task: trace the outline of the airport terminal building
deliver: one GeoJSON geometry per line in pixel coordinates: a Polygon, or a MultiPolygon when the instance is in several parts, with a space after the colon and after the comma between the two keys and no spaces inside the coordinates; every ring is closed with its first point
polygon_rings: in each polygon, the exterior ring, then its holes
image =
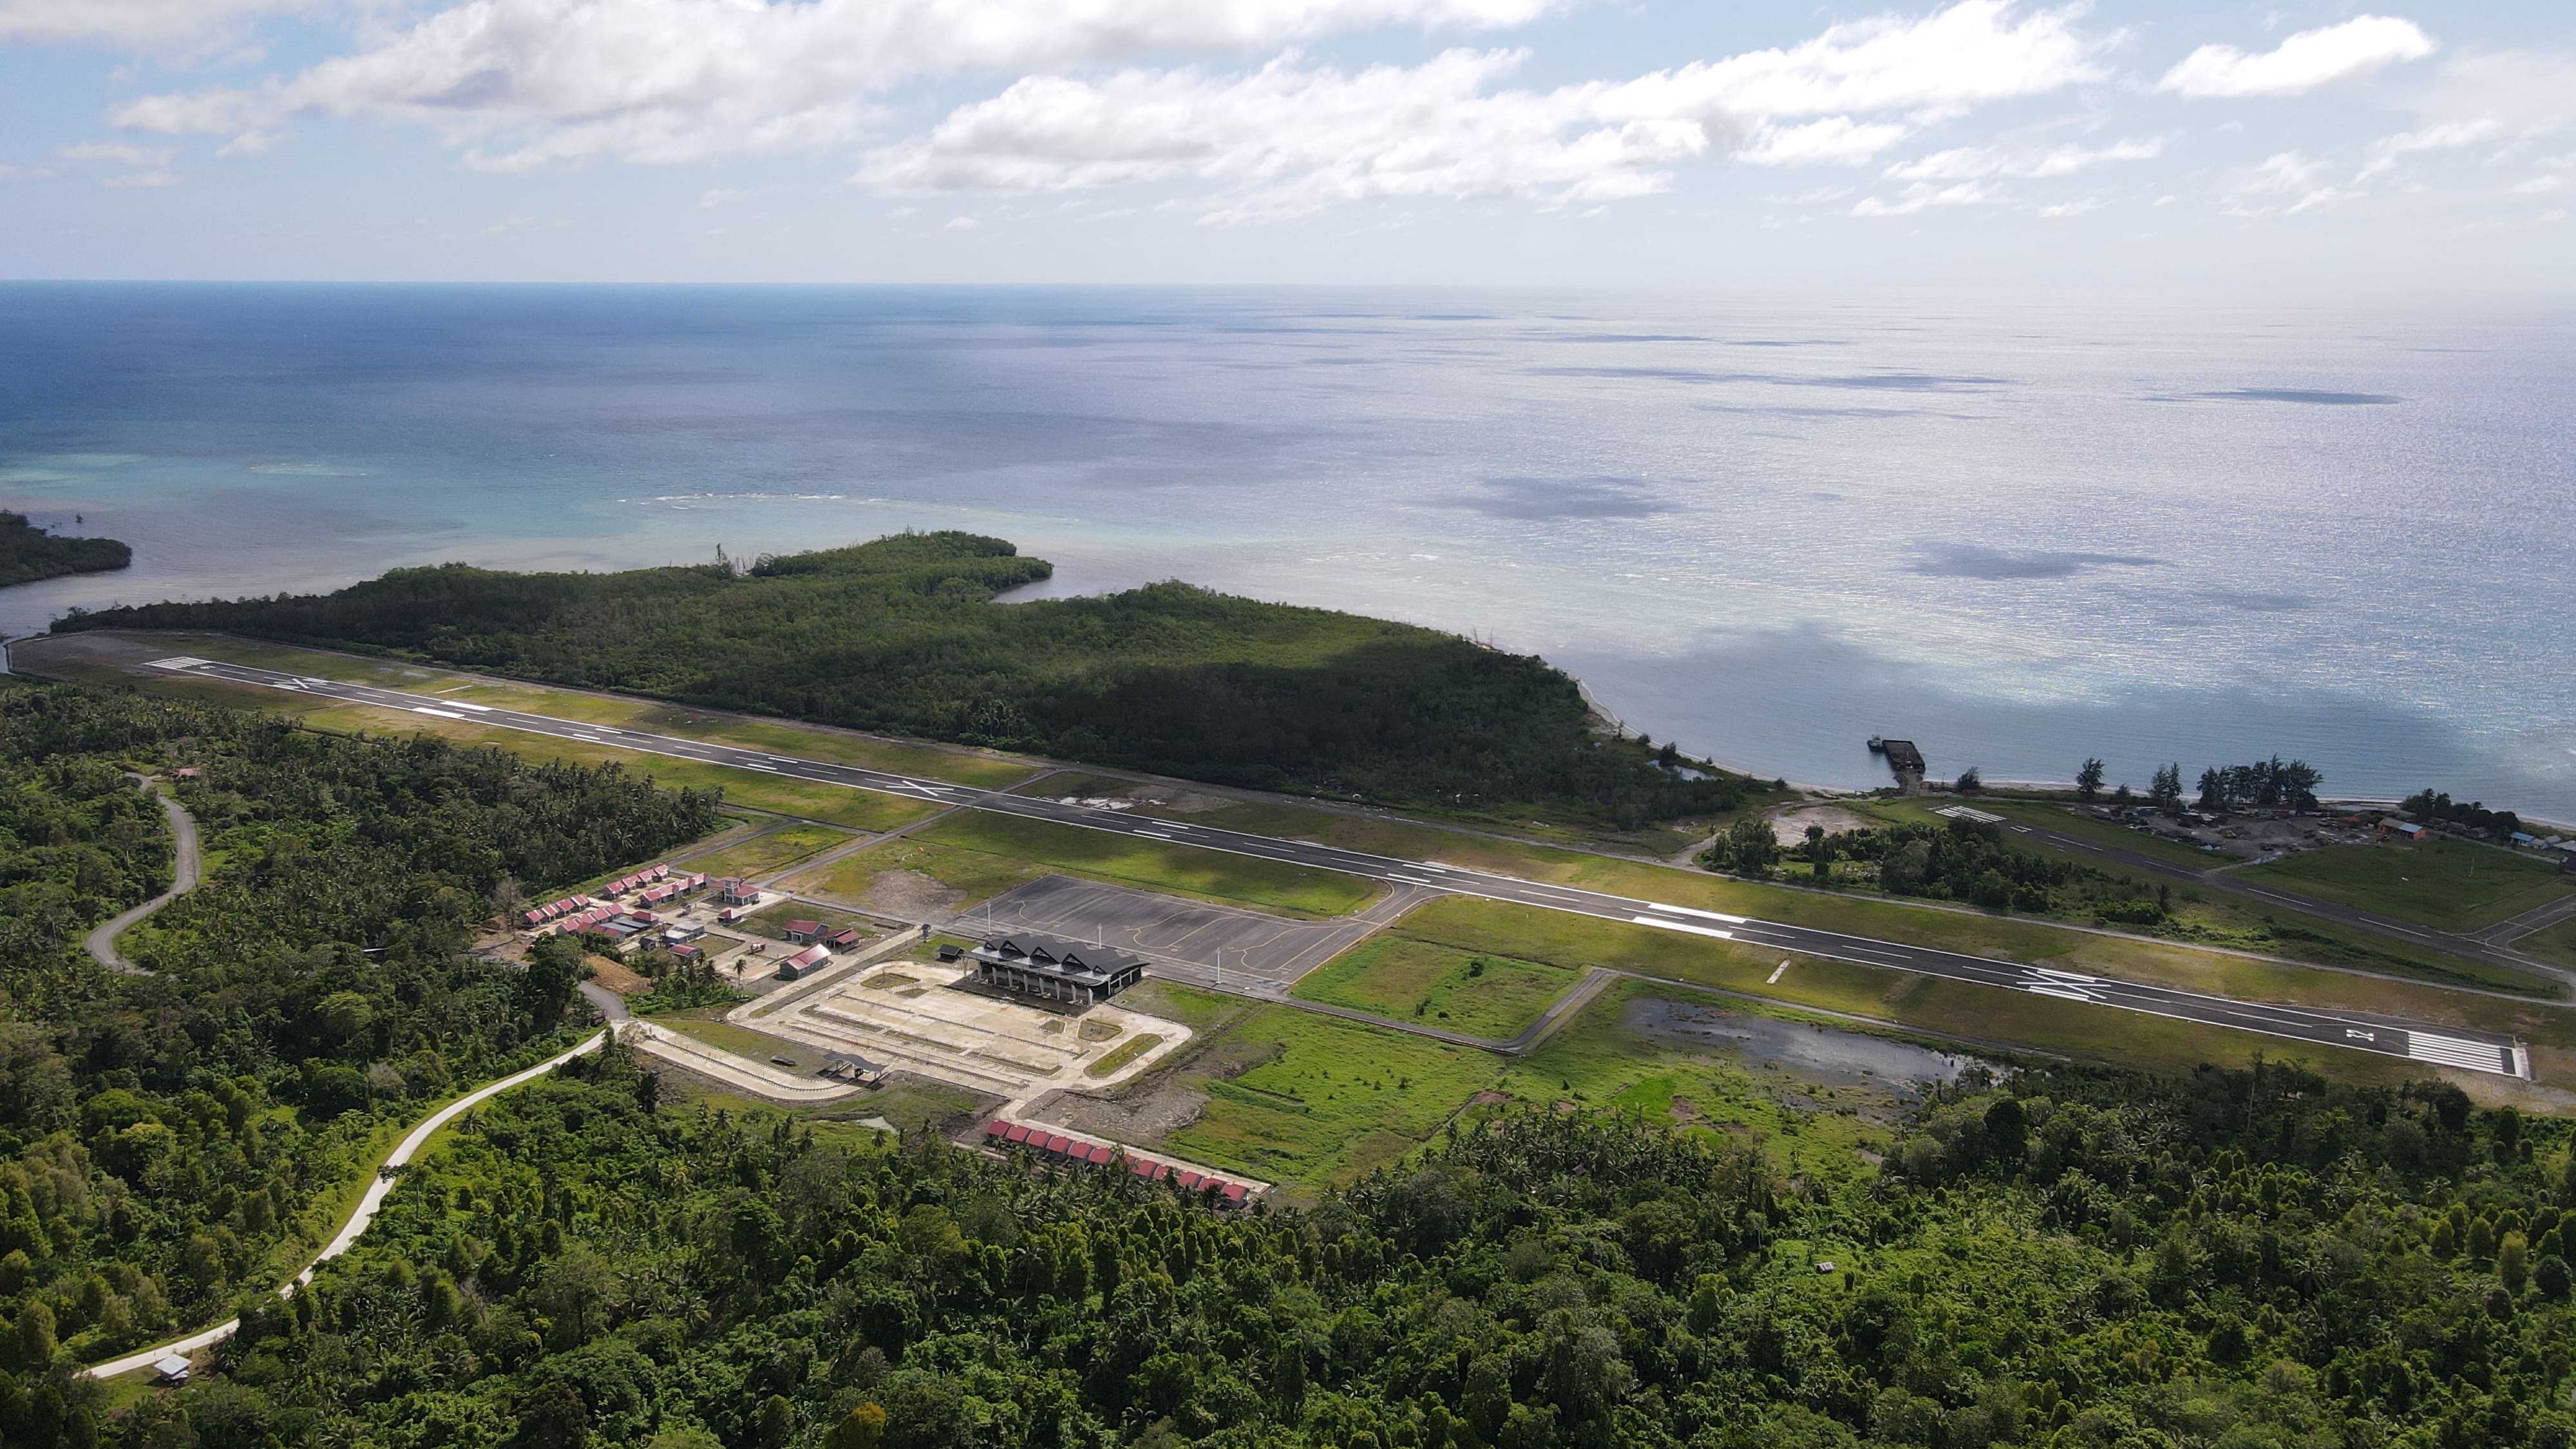
{"type": "Polygon", "coordinates": [[[1089,1005],[1104,1001],[1140,980],[1147,963],[1116,950],[1065,942],[1046,936],[1018,934],[988,938],[966,954],[974,964],[978,984],[1068,1004],[1089,1005]]]}

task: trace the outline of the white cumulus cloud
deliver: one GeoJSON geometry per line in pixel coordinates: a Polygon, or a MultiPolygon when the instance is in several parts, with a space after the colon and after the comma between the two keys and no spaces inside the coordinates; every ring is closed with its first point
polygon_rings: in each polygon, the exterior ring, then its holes
{"type": "Polygon", "coordinates": [[[2163,142],[2157,138],[2119,141],[2098,149],[2069,144],[2038,151],[2017,152],[1997,147],[1953,148],[1889,167],[1886,174],[1890,179],[1913,181],[1954,180],[1990,177],[2043,178],[2067,175],[2101,164],[2155,159],[2162,154],[2163,142]]]}
{"type": "Polygon", "coordinates": [[[2103,78],[2094,58],[2102,43],[2079,32],[2066,10],[2020,14],[1997,0],[1972,0],[1915,20],[1883,19],[1834,26],[1803,44],[1659,71],[1629,80],[1588,82],[1542,90],[1504,88],[1526,53],[1454,49],[1418,66],[1376,66],[1354,72],[1308,64],[1292,52],[1249,74],[1133,69],[1097,81],[1057,75],[1025,77],[994,98],[958,108],[927,133],[872,151],[858,179],[887,191],[1049,191],[1180,180],[1217,186],[1206,219],[1231,222],[1305,213],[1338,202],[1394,197],[1518,197],[1556,205],[1624,199],[1666,190],[1676,163],[1724,153],[1765,164],[1853,164],[1871,159],[1940,115],[2103,78]]]}
{"type": "Polygon", "coordinates": [[[847,143],[865,127],[875,95],[907,80],[970,73],[1014,73],[1168,50],[1242,50],[1335,32],[1393,25],[1480,28],[1526,24],[1559,0],[801,0],[472,0],[440,11],[365,48],[255,89],[204,89],[147,97],[120,110],[118,124],[160,132],[247,131],[302,114],[398,120],[434,126],[466,151],[469,164],[513,172],[604,156],[655,163],[847,143]]]}
{"type": "Polygon", "coordinates": [[[276,14],[322,8],[330,0],[0,0],[0,42],[102,42],[157,48],[191,45],[226,35],[245,22],[276,14]]]}
{"type": "Polygon", "coordinates": [[[2231,172],[2226,202],[2229,210],[2239,215],[2298,214],[2327,207],[2355,198],[2359,193],[2337,188],[2328,181],[2326,164],[2295,150],[2275,154],[2259,163],[2231,172]]]}
{"type": "Polygon", "coordinates": [[[2367,14],[2333,26],[2293,34],[2271,51],[2251,54],[2227,44],[2202,45],[2165,74],[2157,88],[2191,98],[2282,97],[2302,94],[2325,86],[2366,76],[2391,64],[2425,58],[2437,49],[2435,41],[2410,20],[2367,14]]]}

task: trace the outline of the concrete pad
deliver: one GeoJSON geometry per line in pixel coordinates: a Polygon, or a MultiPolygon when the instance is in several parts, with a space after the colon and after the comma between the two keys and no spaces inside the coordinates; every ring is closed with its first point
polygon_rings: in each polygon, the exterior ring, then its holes
{"type": "Polygon", "coordinates": [[[1060,1087],[1110,1088],[1152,1068],[1191,1038],[1186,1026],[1107,1003],[1076,1012],[1053,1010],[974,988],[971,968],[900,960],[876,964],[759,1021],[758,1029],[1012,1099],[1015,1105],[1060,1087]],[[1104,1076],[1090,1076],[1089,1067],[1140,1036],[1156,1036],[1157,1044],[1104,1076]]]}
{"type": "Polygon", "coordinates": [[[1224,976],[1229,987],[1263,989],[1282,995],[1296,978],[1364,939],[1383,923],[1378,910],[1326,922],[1298,919],[1051,874],[1009,891],[956,919],[951,929],[976,935],[1028,931],[1122,950],[1149,961],[1149,974],[1191,980],[1209,971],[1224,976]],[[1162,970],[1166,963],[1198,968],[1200,972],[1162,970]]]}

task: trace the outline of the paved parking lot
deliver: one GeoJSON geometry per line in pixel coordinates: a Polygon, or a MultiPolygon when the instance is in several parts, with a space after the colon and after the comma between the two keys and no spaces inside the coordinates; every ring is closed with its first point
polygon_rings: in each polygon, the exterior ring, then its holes
{"type": "Polygon", "coordinates": [[[1422,895],[1404,886],[1355,916],[1321,921],[1296,919],[1050,874],[963,913],[954,924],[959,931],[978,934],[1024,930],[1120,949],[1148,960],[1150,975],[1283,996],[1296,978],[1353,945],[1418,902],[1422,895]]]}

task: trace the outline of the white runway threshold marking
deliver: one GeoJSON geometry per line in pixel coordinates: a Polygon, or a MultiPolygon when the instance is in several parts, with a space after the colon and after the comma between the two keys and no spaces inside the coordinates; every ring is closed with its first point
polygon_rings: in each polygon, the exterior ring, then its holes
{"type": "Polygon", "coordinates": [[[411,712],[422,715],[461,720],[467,716],[456,711],[425,706],[411,706],[411,712]]]}
{"type": "Polygon", "coordinates": [[[1648,908],[1655,911],[1686,915],[1739,925],[1746,923],[1748,918],[1740,916],[1649,901],[1648,908]]]}
{"type": "Polygon", "coordinates": [[[171,656],[149,662],[148,667],[176,671],[192,669],[206,665],[210,661],[191,656],[171,656]]]}
{"type": "Polygon", "coordinates": [[[1692,925],[1687,923],[1646,915],[1636,915],[1631,918],[1633,922],[1663,929],[1721,939],[1733,939],[1733,932],[1721,929],[1692,925]]]}
{"type": "Polygon", "coordinates": [[[2506,1048],[2493,1043],[2455,1038],[2419,1031],[2409,1031],[2407,1056],[2415,1060],[2498,1074],[2505,1073],[2506,1048]]]}

